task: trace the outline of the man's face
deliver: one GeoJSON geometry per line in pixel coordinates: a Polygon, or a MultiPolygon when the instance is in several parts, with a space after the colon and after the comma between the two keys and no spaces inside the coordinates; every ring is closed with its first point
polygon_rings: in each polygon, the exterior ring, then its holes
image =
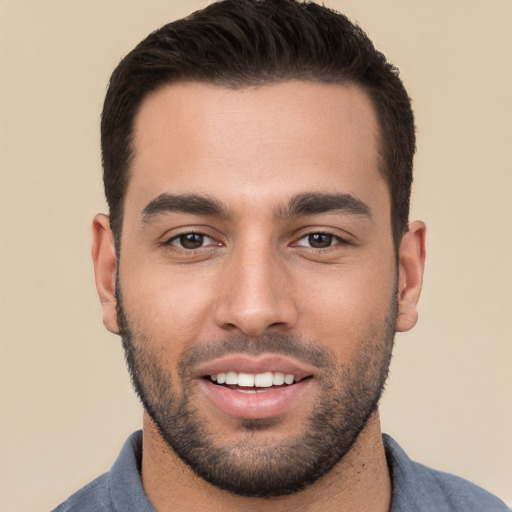
{"type": "Polygon", "coordinates": [[[118,320],[137,390],[162,437],[185,462],[207,481],[237,494],[265,497],[293,492],[323,475],[347,452],[375,408],[387,373],[396,321],[397,270],[391,231],[389,189],[379,171],[378,130],[373,108],[365,94],[355,87],[299,82],[231,90],[198,83],[184,83],[165,87],[144,100],[135,122],[134,139],[135,152],[125,202],[118,277],[118,320]]]}

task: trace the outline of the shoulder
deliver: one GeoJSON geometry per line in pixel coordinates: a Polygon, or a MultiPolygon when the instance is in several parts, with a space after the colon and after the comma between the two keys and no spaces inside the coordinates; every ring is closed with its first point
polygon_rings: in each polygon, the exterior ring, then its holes
{"type": "Polygon", "coordinates": [[[509,508],[497,497],[478,486],[460,477],[430,468],[411,460],[397,443],[388,436],[384,435],[384,442],[393,483],[393,504],[391,512],[399,512],[413,510],[421,512],[510,512],[509,508]]]}
{"type": "Polygon", "coordinates": [[[112,510],[109,489],[109,482],[108,473],[105,473],[80,489],[51,512],[106,512],[112,510]]]}
{"type": "Polygon", "coordinates": [[[471,482],[452,474],[447,473],[430,469],[433,477],[436,481],[454,510],[459,510],[480,512],[484,510],[488,512],[509,512],[510,509],[496,496],[471,482]]]}
{"type": "Polygon", "coordinates": [[[82,488],[51,512],[155,512],[144,491],[140,475],[142,451],[142,433],[138,431],[131,435],[126,441],[117,459],[109,471],[91,482],[82,488]]]}

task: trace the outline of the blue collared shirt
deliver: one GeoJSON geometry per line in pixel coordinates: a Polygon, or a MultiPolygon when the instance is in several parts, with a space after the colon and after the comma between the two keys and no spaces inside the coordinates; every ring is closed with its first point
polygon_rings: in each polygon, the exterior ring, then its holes
{"type": "MultiPolygon", "coordinates": [[[[390,437],[384,434],[383,439],[393,484],[393,494],[390,512],[510,512],[509,508],[498,498],[479,487],[454,475],[434,470],[411,460],[397,443],[390,437]]],[[[128,438],[110,471],[104,474],[85,486],[56,508],[53,512],[155,512],[143,489],[140,473],[142,450],[142,431],[137,431],[128,438]]]]}

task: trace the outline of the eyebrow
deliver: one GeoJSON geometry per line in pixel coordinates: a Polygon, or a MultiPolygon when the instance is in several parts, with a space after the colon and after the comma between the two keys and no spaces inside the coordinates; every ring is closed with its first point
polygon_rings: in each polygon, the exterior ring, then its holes
{"type": "Polygon", "coordinates": [[[192,194],[178,195],[163,193],[151,201],[142,211],[142,221],[146,223],[158,216],[170,212],[175,212],[202,215],[215,216],[227,218],[228,214],[226,209],[220,201],[209,197],[192,194]]]}
{"type": "MultiPolygon", "coordinates": [[[[292,198],[287,205],[276,209],[275,214],[278,218],[286,218],[327,213],[345,213],[365,216],[371,218],[371,211],[368,205],[349,194],[303,193],[292,198]]],[[[173,212],[213,216],[224,218],[229,218],[228,212],[224,204],[216,199],[201,195],[187,194],[176,195],[163,193],[151,201],[142,211],[142,221],[148,224],[153,218],[166,213],[173,212]]]]}
{"type": "Polygon", "coordinates": [[[365,216],[371,218],[371,211],[368,205],[351,195],[338,193],[334,194],[324,193],[304,193],[298,195],[291,199],[286,207],[277,211],[277,217],[287,218],[297,216],[311,215],[329,213],[344,213],[365,216]]]}

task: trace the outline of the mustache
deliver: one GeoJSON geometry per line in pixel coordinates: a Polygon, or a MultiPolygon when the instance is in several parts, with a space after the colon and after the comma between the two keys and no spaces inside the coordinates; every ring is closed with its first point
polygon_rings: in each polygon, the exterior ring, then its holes
{"type": "Polygon", "coordinates": [[[334,368],[336,359],[335,355],[325,348],[302,340],[294,336],[276,333],[267,333],[257,338],[240,335],[233,335],[214,342],[198,342],[184,349],[179,365],[180,376],[186,377],[196,365],[204,363],[232,354],[242,354],[256,356],[263,354],[272,354],[288,356],[300,360],[318,368],[334,368]]]}

